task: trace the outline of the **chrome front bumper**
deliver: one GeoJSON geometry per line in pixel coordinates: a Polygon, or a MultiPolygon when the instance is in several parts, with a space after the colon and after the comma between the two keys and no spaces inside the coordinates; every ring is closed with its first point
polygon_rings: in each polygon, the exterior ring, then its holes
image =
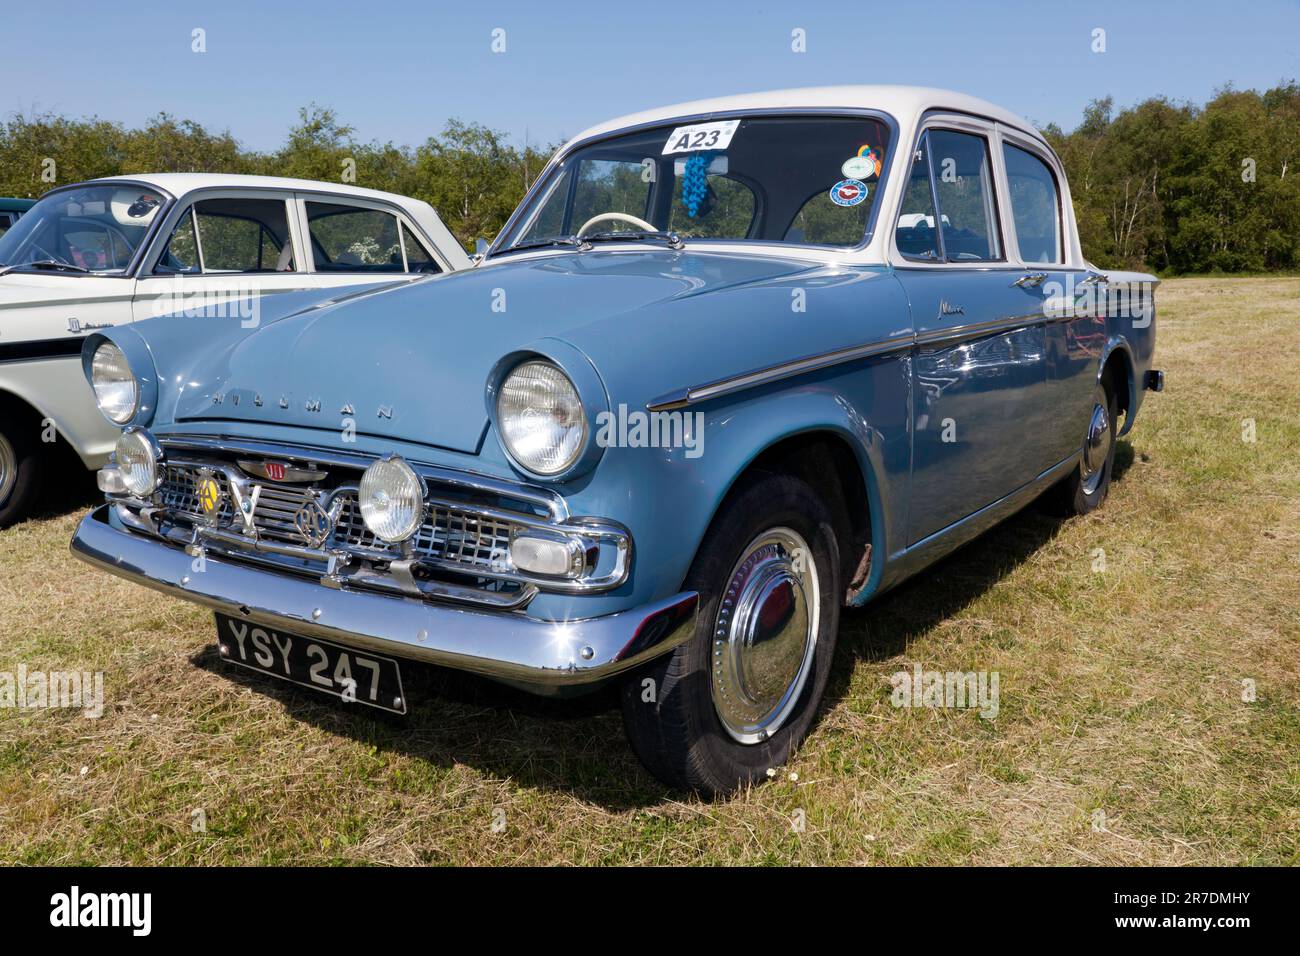
{"type": "Polygon", "coordinates": [[[348,646],[478,673],[544,694],[597,683],[666,652],[687,640],[693,633],[698,603],[696,592],[685,592],[661,601],[606,616],[570,621],[541,621],[520,612],[484,611],[356,590],[326,588],[315,580],[272,572],[208,555],[201,573],[192,569],[193,558],[176,546],[112,525],[109,518],[110,505],[101,505],[80,522],[70,545],[74,556],[104,570],[156,590],[218,610],[231,616],[306,636],[317,636],[348,646]]]}

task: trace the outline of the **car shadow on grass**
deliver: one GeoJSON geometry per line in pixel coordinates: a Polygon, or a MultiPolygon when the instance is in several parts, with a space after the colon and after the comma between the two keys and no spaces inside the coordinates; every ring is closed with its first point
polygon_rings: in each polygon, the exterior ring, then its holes
{"type": "Polygon", "coordinates": [[[45,469],[42,475],[42,484],[27,520],[42,520],[60,517],[71,512],[85,513],[103,502],[103,494],[97,490],[95,473],[87,469],[69,446],[59,441],[45,464],[45,469]]]}
{"type": "MultiPolygon", "coordinates": [[[[405,718],[337,700],[222,661],[213,644],[192,658],[194,664],[281,702],[289,716],[336,735],[445,770],[464,764],[487,776],[528,788],[559,792],[614,812],[653,806],[682,795],[658,783],[639,765],[624,737],[615,684],[587,695],[564,699],[537,697],[478,676],[403,660],[402,675],[409,711],[405,718]]],[[[842,611],[836,660],[827,689],[823,713],[846,695],[856,662],[885,660],[903,654],[912,642],[982,595],[1054,537],[1066,519],[1053,516],[1042,505],[1031,505],[865,608],[842,611]]],[[[1121,441],[1116,453],[1115,480],[1119,480],[1134,460],[1131,445],[1121,441]]],[[[440,788],[431,780],[430,793],[440,788]]]]}

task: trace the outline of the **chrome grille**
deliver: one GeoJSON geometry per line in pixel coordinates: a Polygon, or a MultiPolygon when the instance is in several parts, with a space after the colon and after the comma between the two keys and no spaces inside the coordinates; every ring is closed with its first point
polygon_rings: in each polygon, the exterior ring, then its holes
{"type": "MultiPolygon", "coordinates": [[[[425,520],[413,538],[412,545],[418,555],[462,565],[468,570],[500,570],[508,567],[509,540],[513,526],[509,523],[477,515],[470,512],[442,507],[431,507],[425,520]]],[[[341,496],[342,506],[336,527],[335,540],[340,545],[375,549],[383,546],[365,526],[355,494],[348,493],[341,496]]]]}
{"type": "Polygon", "coordinates": [[[299,509],[316,497],[309,489],[265,484],[261,484],[257,503],[254,513],[254,523],[261,534],[295,544],[307,543],[307,539],[296,528],[294,519],[299,509]]]}
{"type": "MultiPolygon", "coordinates": [[[[412,543],[416,555],[462,567],[467,572],[509,570],[509,542],[513,524],[452,507],[431,506],[412,543]]],[[[255,482],[260,489],[253,523],[261,535],[274,540],[299,545],[309,543],[297,529],[294,518],[300,508],[314,498],[324,499],[322,494],[308,487],[255,482]]],[[[376,538],[364,524],[356,494],[350,490],[340,492],[335,500],[341,505],[330,543],[336,547],[386,551],[390,546],[376,538]]],[[[195,518],[201,515],[197,491],[200,468],[186,464],[168,464],[160,492],[165,509],[195,518]]],[[[214,473],[224,496],[218,526],[238,525],[227,479],[219,470],[214,473]]]]}
{"type": "MultiPolygon", "coordinates": [[[[188,466],[172,465],[166,466],[164,479],[159,490],[164,508],[197,517],[203,514],[198,500],[197,486],[200,479],[199,471],[188,466]]],[[[230,502],[229,485],[224,475],[216,473],[212,476],[217,480],[223,495],[220,519],[229,519],[233,514],[230,502]]]]}

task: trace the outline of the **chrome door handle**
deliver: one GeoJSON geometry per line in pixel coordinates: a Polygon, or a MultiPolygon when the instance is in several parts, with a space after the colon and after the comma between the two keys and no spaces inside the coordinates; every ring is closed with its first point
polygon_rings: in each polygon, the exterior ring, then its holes
{"type": "Polygon", "coordinates": [[[1023,276],[1014,282],[1012,286],[1023,288],[1037,287],[1043,283],[1048,277],[1046,273],[1031,273],[1023,276]]]}
{"type": "Polygon", "coordinates": [[[1079,281],[1078,286],[1085,286],[1095,284],[1108,284],[1108,276],[1104,274],[1094,272],[1089,274],[1083,279],[1079,281]]]}

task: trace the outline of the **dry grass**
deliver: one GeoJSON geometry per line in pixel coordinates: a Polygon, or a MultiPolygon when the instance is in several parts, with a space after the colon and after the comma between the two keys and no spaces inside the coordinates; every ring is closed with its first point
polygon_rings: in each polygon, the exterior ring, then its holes
{"type": "Polygon", "coordinates": [[[219,664],[208,614],[90,570],[69,558],[66,542],[87,499],[63,504],[64,513],[0,532],[0,668],[104,670],[109,705],[99,721],[65,711],[0,710],[0,863],[762,863],[1227,864],[1300,862],[1300,384],[1300,279],[1196,279],[1162,286],[1158,363],[1168,371],[1168,391],[1150,398],[1119,456],[1123,470],[1102,513],[1062,524],[1031,508],[866,611],[847,614],[827,713],[793,764],[770,783],[723,802],[673,798],[642,771],[623,743],[620,720],[607,695],[565,704],[538,701],[471,678],[429,670],[416,673],[409,722],[379,720],[219,664]],[[915,662],[939,670],[997,670],[1001,676],[1001,712],[994,722],[969,711],[896,710],[889,703],[888,675],[915,662]],[[1256,421],[1257,442],[1242,442],[1242,419],[1256,421]],[[1242,701],[1242,679],[1256,681],[1258,700],[1242,701]],[[206,833],[190,829],[196,808],[206,812],[206,833]],[[1105,549],[1107,571],[1091,570],[1096,548],[1105,549]],[[505,830],[493,832],[494,808],[504,809],[505,830]]]}

